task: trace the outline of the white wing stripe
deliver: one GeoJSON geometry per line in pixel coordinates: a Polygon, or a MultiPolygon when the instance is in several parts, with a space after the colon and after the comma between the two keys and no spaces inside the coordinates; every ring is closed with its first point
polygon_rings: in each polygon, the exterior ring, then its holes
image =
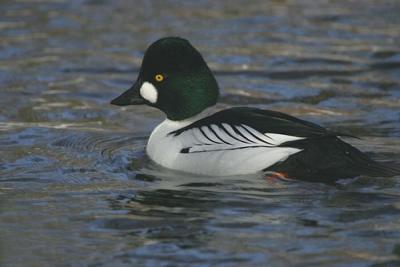
{"type": "Polygon", "coordinates": [[[247,131],[241,126],[237,126],[235,127],[242,135],[242,136],[253,143],[260,143],[260,141],[255,138],[247,131]]]}
{"type": "Polygon", "coordinates": [[[243,149],[252,148],[258,148],[262,147],[266,148],[270,148],[269,146],[257,145],[251,145],[233,146],[229,146],[225,144],[217,144],[208,146],[202,145],[197,145],[189,148],[189,149],[188,153],[201,152],[221,151],[230,151],[243,149]]]}
{"type": "Polygon", "coordinates": [[[226,144],[231,145],[232,145],[232,144],[221,138],[220,133],[219,135],[220,131],[219,128],[216,132],[212,127],[212,125],[211,125],[209,126],[208,127],[208,128],[218,139],[219,140],[226,144]]]}
{"type": "Polygon", "coordinates": [[[242,137],[236,133],[230,125],[226,123],[222,123],[223,129],[225,129],[228,134],[237,140],[247,144],[251,143],[250,142],[246,140],[242,137]]]}
{"type": "Polygon", "coordinates": [[[220,126],[213,124],[210,126],[214,133],[217,133],[218,137],[226,143],[231,144],[229,145],[234,145],[238,143],[238,141],[241,142],[240,140],[236,139],[229,135],[225,129],[221,126],[220,126]]]}
{"type": "Polygon", "coordinates": [[[199,128],[193,128],[192,130],[188,132],[189,137],[189,139],[191,135],[190,132],[192,132],[194,137],[198,143],[203,144],[210,144],[210,140],[206,138],[205,137],[202,133],[199,128]]]}
{"type": "Polygon", "coordinates": [[[213,133],[210,130],[207,126],[201,126],[203,127],[199,128],[202,134],[208,139],[213,142],[217,144],[221,144],[222,143],[218,141],[218,137],[213,133]]]}
{"type": "Polygon", "coordinates": [[[242,127],[238,126],[234,126],[232,127],[237,135],[242,137],[243,138],[248,142],[246,143],[254,144],[254,140],[248,138],[246,135],[248,135],[245,131],[245,134],[243,134],[243,130],[244,132],[243,128],[241,131],[238,129],[242,127]]]}
{"type": "Polygon", "coordinates": [[[281,134],[269,133],[265,133],[265,135],[267,135],[271,138],[273,139],[275,144],[278,145],[286,142],[298,140],[305,139],[305,137],[300,137],[287,135],[281,134]]]}
{"type": "Polygon", "coordinates": [[[266,141],[266,136],[263,134],[248,126],[243,124],[240,125],[247,131],[255,138],[262,142],[270,145],[274,145],[274,143],[271,143],[271,140],[266,141]]]}

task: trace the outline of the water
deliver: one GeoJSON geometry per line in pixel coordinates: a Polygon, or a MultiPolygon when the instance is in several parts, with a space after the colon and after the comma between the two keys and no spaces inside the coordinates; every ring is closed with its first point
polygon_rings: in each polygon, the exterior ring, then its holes
{"type": "Polygon", "coordinates": [[[107,102],[129,87],[135,78],[145,49],[151,42],[163,36],[178,35],[188,38],[200,50],[215,73],[222,89],[221,106],[248,105],[282,111],[316,122],[326,127],[359,136],[363,139],[349,141],[378,160],[400,165],[400,3],[396,1],[224,1],[194,1],[183,4],[177,1],[100,1],[88,0],[20,1],[2,0],[0,5],[0,140],[1,266],[329,266],[400,266],[400,177],[381,179],[362,177],[335,185],[272,181],[256,176],[218,178],[183,175],[154,166],[145,156],[144,147],[150,132],[163,118],[162,113],[147,107],[117,108],[107,102]]]}

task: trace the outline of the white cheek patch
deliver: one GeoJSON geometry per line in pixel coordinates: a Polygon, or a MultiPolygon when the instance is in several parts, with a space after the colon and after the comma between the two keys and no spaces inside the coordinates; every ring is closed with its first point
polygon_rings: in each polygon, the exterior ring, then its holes
{"type": "Polygon", "coordinates": [[[141,87],[140,90],[140,95],[145,99],[151,103],[156,103],[158,98],[158,94],[157,90],[154,86],[154,85],[148,82],[144,82],[141,87]]]}

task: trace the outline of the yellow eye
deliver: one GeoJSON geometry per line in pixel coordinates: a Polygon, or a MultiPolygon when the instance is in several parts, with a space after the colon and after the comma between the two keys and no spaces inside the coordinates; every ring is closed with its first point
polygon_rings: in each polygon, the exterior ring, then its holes
{"type": "Polygon", "coordinates": [[[154,77],[157,82],[160,82],[164,80],[164,76],[160,74],[156,74],[158,75],[154,75],[156,76],[154,77]]]}

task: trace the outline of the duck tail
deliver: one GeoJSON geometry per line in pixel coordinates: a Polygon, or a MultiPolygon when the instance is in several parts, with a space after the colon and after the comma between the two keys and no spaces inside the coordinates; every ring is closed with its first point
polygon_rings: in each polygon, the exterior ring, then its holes
{"type": "Polygon", "coordinates": [[[394,167],[389,163],[380,163],[373,160],[364,153],[349,144],[334,136],[321,138],[297,140],[279,145],[285,147],[296,147],[302,151],[292,155],[286,160],[278,163],[266,169],[266,171],[274,171],[287,173],[290,178],[312,181],[327,182],[333,182],[340,179],[351,178],[363,175],[377,177],[390,177],[400,175],[400,169],[394,167]]]}

